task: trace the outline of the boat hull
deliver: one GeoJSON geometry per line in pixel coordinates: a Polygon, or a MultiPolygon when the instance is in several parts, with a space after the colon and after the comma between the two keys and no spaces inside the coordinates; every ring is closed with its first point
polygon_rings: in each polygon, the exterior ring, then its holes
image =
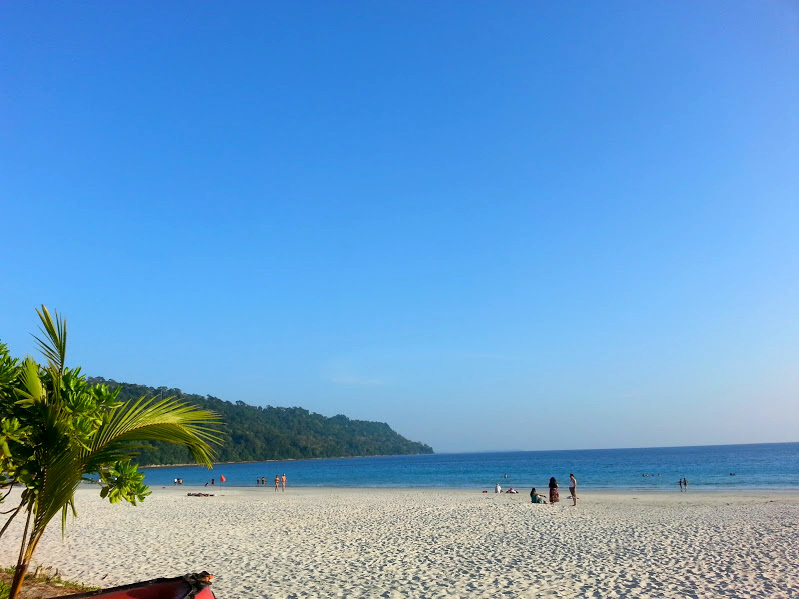
{"type": "Polygon", "coordinates": [[[216,599],[210,588],[210,580],[211,576],[204,572],[202,573],[173,578],[161,578],[112,588],[65,596],[60,599],[196,599],[216,599]]]}

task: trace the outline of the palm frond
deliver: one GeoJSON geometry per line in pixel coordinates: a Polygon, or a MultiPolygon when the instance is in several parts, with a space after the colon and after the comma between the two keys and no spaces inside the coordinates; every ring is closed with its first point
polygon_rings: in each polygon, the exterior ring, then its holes
{"type": "MultiPolygon", "coordinates": [[[[52,519],[61,511],[73,504],[74,494],[84,474],[84,462],[81,458],[79,450],[74,446],[70,446],[61,451],[51,452],[46,457],[45,466],[42,470],[44,477],[37,499],[37,505],[34,522],[34,531],[43,530],[52,519]]],[[[62,513],[62,528],[66,522],[66,514],[62,513]]]]}
{"type": "Polygon", "coordinates": [[[39,376],[39,368],[35,361],[30,358],[26,358],[23,362],[20,374],[21,389],[16,389],[17,393],[24,398],[17,403],[31,402],[35,403],[43,401],[46,397],[46,393],[39,376]]]}
{"type": "Polygon", "coordinates": [[[66,320],[59,315],[56,310],[54,320],[50,313],[43,304],[40,310],[36,309],[42,323],[39,329],[44,335],[45,339],[33,335],[41,351],[48,361],[48,369],[54,380],[54,398],[58,398],[60,394],[60,385],[66,362],[66,345],[67,337],[66,320]]]}
{"type": "Polygon", "coordinates": [[[162,441],[180,444],[187,447],[198,464],[211,467],[215,452],[212,446],[222,443],[222,438],[219,432],[220,416],[213,411],[201,409],[169,398],[158,400],[144,396],[138,400],[117,408],[98,430],[86,457],[92,461],[98,460],[121,459],[135,453],[135,442],[162,441]]]}

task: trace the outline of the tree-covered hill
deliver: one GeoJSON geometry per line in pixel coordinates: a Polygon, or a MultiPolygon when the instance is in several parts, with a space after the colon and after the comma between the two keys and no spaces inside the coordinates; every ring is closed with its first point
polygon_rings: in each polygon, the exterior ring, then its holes
{"type": "MultiPolygon", "coordinates": [[[[232,403],[215,397],[186,394],[179,389],[162,387],[156,388],[93,377],[88,380],[92,383],[103,383],[112,388],[121,387],[119,399],[125,402],[145,396],[173,397],[219,413],[223,419],[226,438],[216,457],[219,462],[254,461],[287,459],[416,454],[433,453],[433,449],[426,444],[410,441],[395,432],[385,423],[355,420],[339,415],[329,418],[298,407],[257,407],[240,402],[232,403]]],[[[138,461],[141,465],[188,463],[192,461],[188,451],[181,446],[160,442],[140,454],[138,461]]]]}

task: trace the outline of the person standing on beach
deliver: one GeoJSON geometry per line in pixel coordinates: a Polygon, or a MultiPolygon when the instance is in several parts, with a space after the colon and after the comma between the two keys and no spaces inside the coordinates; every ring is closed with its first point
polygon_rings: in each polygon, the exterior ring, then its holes
{"type": "Polygon", "coordinates": [[[681,493],[683,490],[683,481],[681,477],[678,482],[680,490],[681,493]]]}
{"type": "Polygon", "coordinates": [[[284,473],[281,478],[282,487],[282,491],[285,492],[286,482],[287,478],[285,473],[284,473]]]}
{"type": "Polygon", "coordinates": [[[559,487],[555,477],[551,477],[549,483],[549,494],[550,504],[553,504],[559,502],[559,487]]]}
{"type": "Polygon", "coordinates": [[[265,487],[266,483],[266,478],[267,477],[263,476],[261,478],[261,485],[265,487]]]}
{"type": "Polygon", "coordinates": [[[280,479],[280,475],[276,474],[274,481],[275,481],[275,491],[277,492],[279,489],[280,479]]]}
{"type": "Polygon", "coordinates": [[[569,488],[573,501],[573,506],[576,506],[577,497],[576,494],[577,482],[575,477],[573,473],[570,473],[570,477],[571,485],[569,488]]]}

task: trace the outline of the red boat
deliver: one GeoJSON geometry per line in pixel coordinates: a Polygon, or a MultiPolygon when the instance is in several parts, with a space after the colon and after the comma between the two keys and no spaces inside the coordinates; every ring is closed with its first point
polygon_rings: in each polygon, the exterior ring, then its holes
{"type": "Polygon", "coordinates": [[[60,597],[59,599],[86,599],[90,598],[115,599],[216,599],[210,588],[212,576],[207,571],[196,574],[190,574],[185,576],[173,578],[161,578],[117,587],[60,597]]]}

